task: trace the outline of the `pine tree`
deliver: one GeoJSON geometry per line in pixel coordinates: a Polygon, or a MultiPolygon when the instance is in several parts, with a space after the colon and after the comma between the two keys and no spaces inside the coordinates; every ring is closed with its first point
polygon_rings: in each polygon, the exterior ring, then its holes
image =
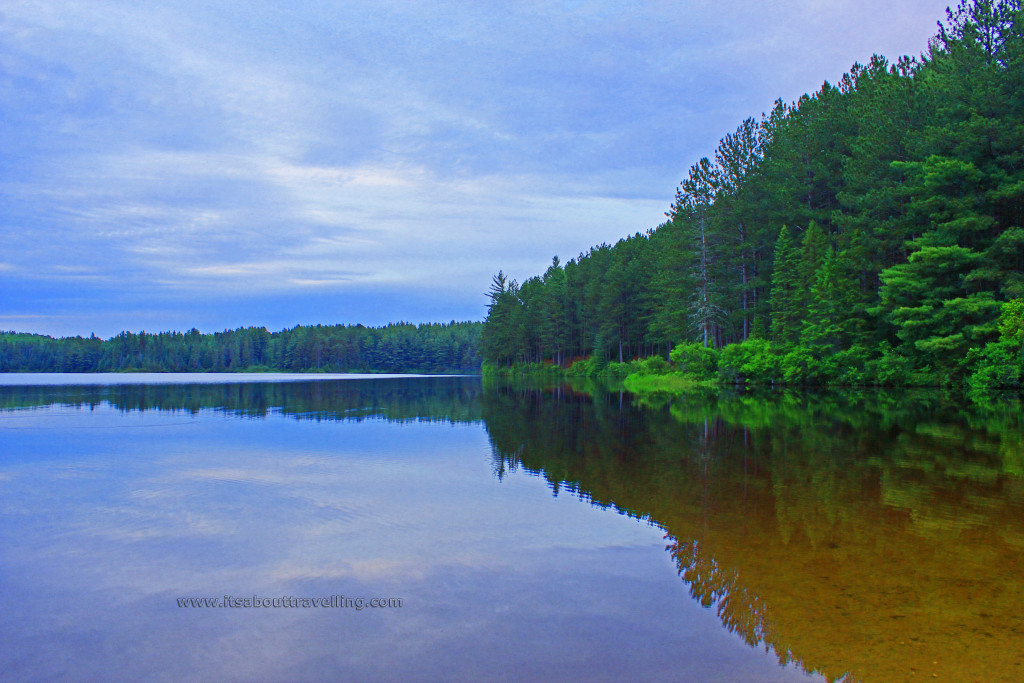
{"type": "Polygon", "coordinates": [[[786,343],[793,343],[797,341],[800,327],[800,308],[799,279],[797,271],[798,256],[792,237],[791,232],[786,225],[780,229],[775,248],[775,257],[772,275],[771,302],[771,340],[786,343]]]}

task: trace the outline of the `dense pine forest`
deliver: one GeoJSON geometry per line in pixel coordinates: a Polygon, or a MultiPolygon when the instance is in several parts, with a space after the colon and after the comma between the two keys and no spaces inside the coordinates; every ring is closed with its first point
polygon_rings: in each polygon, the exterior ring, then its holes
{"type": "Polygon", "coordinates": [[[663,224],[610,245],[602,244],[562,264],[556,256],[546,271],[519,284],[500,271],[494,278],[482,341],[485,363],[498,368],[533,363],[565,366],[586,356],[593,367],[676,351],[672,356],[686,370],[738,381],[804,384],[975,384],[1020,387],[1024,340],[1024,8],[1021,0],[974,0],[948,12],[924,55],[892,61],[877,55],[853,68],[838,82],[788,105],[779,99],[768,114],[746,120],[723,138],[711,157],[696,162],[680,185],[663,224]]]}
{"type": "Polygon", "coordinates": [[[230,372],[248,370],[289,371],[454,373],[479,371],[480,365],[478,353],[481,322],[453,322],[446,324],[393,324],[379,328],[358,325],[300,326],[272,333],[263,328],[244,328],[204,335],[195,329],[188,332],[136,333],[124,332],[108,340],[77,337],[56,339],[48,336],[10,332],[0,333],[0,371],[77,372],[147,371],[160,372],[230,372]]]}

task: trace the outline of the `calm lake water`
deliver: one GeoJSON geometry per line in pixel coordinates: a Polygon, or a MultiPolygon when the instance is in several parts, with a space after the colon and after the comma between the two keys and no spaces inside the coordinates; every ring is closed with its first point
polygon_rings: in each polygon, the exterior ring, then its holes
{"type": "Polygon", "coordinates": [[[1024,681],[1024,422],[1019,403],[1001,400],[965,408],[953,398],[926,392],[710,397],[640,402],[618,393],[557,387],[538,389],[483,383],[477,378],[360,378],[159,376],[104,377],[0,375],[0,676],[4,680],[307,680],[1024,681]],[[399,599],[402,606],[368,607],[370,598],[399,599]],[[279,606],[245,607],[255,597],[279,606]],[[186,606],[206,598],[217,607],[186,606]],[[330,607],[300,606],[325,598],[330,607]]]}

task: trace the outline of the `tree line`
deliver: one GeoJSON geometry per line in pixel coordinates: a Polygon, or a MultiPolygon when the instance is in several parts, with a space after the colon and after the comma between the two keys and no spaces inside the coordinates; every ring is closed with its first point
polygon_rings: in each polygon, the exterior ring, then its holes
{"type": "Polygon", "coordinates": [[[396,323],[381,327],[366,327],[362,325],[300,326],[271,333],[264,327],[250,327],[205,334],[194,328],[188,332],[123,332],[105,341],[95,336],[56,338],[44,335],[10,332],[0,333],[0,371],[79,372],[149,371],[154,372],[229,372],[247,370],[346,372],[447,373],[477,372],[481,366],[478,352],[481,322],[454,322],[423,324],[396,323]]]}
{"type": "Polygon", "coordinates": [[[723,350],[747,360],[743,379],[759,381],[878,383],[958,383],[972,378],[990,385],[1020,386],[1024,332],[1024,13],[1021,0],[971,0],[948,12],[924,55],[890,61],[876,54],[865,64],[855,64],[841,80],[789,104],[779,100],[760,118],[749,118],[721,140],[712,157],[697,161],[679,186],[664,223],[645,232],[594,247],[563,264],[556,256],[546,271],[519,284],[501,271],[493,278],[481,349],[488,364],[549,363],[564,366],[584,356],[602,363],[660,354],[683,342],[723,350]]]}

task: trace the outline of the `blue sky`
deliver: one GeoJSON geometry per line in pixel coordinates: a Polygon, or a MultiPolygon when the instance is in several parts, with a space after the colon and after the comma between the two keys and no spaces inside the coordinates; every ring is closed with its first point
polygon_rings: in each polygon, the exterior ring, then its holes
{"type": "Polygon", "coordinates": [[[535,2],[279,2],[6,0],[0,8],[0,329],[108,337],[122,330],[219,330],[255,324],[274,330],[299,324],[418,322],[482,319],[491,276],[500,268],[520,280],[542,272],[556,253],[564,262],[589,247],[658,225],[687,169],[747,116],[759,116],[778,97],[791,101],[878,53],[891,57],[924,52],[947,3],[930,0],[833,2],[823,0],[626,2],[575,0],[535,2]]]}

